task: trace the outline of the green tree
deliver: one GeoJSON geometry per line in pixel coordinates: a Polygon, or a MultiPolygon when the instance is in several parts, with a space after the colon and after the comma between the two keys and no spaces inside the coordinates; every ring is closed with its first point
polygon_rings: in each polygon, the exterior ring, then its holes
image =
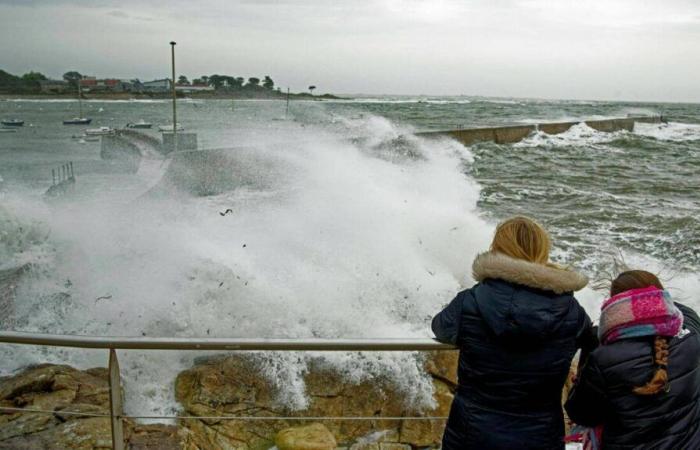
{"type": "Polygon", "coordinates": [[[245,81],[243,77],[231,77],[228,81],[230,86],[231,86],[236,89],[240,89],[243,85],[245,81]]]}
{"type": "Polygon", "coordinates": [[[38,72],[31,71],[21,76],[21,80],[25,88],[31,91],[39,91],[40,87],[39,81],[47,80],[46,76],[38,72]]]}
{"type": "Polygon", "coordinates": [[[23,81],[32,83],[40,81],[47,80],[46,76],[38,72],[31,71],[21,76],[23,81]]]}
{"type": "Polygon", "coordinates": [[[270,90],[274,89],[274,82],[271,78],[270,76],[266,75],[262,83],[263,87],[270,90]]]}
{"type": "Polygon", "coordinates": [[[311,95],[313,95],[313,91],[317,88],[316,87],[315,85],[312,85],[308,87],[308,89],[311,95]]]}
{"type": "Polygon", "coordinates": [[[260,82],[260,79],[255,77],[250,77],[248,80],[247,86],[251,86],[255,87],[259,86],[260,82]]]}
{"type": "Polygon", "coordinates": [[[178,78],[178,79],[177,83],[181,85],[188,85],[190,84],[189,81],[186,76],[182,75],[181,74],[178,78]]]}
{"type": "Polygon", "coordinates": [[[63,74],[63,79],[71,85],[72,87],[77,88],[79,80],[83,77],[82,76],[79,72],[75,71],[69,71],[63,74]]]}
{"type": "Polygon", "coordinates": [[[0,69],[0,91],[9,92],[17,92],[22,91],[26,88],[21,78],[4,71],[0,69]]]}
{"type": "Polygon", "coordinates": [[[216,74],[208,76],[208,84],[212,86],[216,89],[220,89],[223,85],[224,79],[226,77],[216,74]]]}

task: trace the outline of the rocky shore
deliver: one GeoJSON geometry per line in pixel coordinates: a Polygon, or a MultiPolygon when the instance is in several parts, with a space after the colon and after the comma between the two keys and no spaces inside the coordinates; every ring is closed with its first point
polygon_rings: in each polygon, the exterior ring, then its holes
{"type": "MultiPolygon", "coordinates": [[[[125,420],[126,449],[171,449],[194,450],[217,449],[267,449],[275,446],[280,450],[322,450],[334,448],[381,450],[408,450],[420,448],[439,448],[445,420],[388,420],[381,417],[442,417],[448,414],[456,383],[457,352],[437,351],[426,356],[425,369],[432,378],[436,408],[420,411],[405,405],[403,396],[389,380],[380,379],[358,383],[347,382],[340,374],[324,365],[321,359],[313,363],[305,378],[309,401],[307,409],[291,411],[275,402],[276,387],[259,375],[260,369],[254,359],[244,355],[224,356],[205,359],[179,374],[174,385],[175,395],[182,408],[176,425],[141,425],[129,419],[125,420]],[[327,420],[275,419],[280,417],[378,417],[370,420],[327,420]],[[242,416],[268,418],[248,421],[221,419],[214,416],[242,416]],[[200,419],[184,418],[190,416],[205,417],[200,419]]],[[[0,378],[0,407],[43,410],[51,413],[0,411],[0,449],[111,449],[108,380],[106,368],[95,368],[82,371],[63,365],[38,365],[10,377],[0,378]]]]}

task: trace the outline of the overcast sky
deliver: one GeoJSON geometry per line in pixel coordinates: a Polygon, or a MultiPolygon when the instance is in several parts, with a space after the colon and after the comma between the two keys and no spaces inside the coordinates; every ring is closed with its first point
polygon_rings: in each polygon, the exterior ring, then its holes
{"type": "Polygon", "coordinates": [[[270,75],[278,85],[300,91],[310,84],[318,85],[317,92],[382,94],[475,95],[553,98],[700,101],[700,0],[649,1],[639,0],[317,0],[167,1],[151,6],[144,0],[0,0],[0,68],[16,75],[33,69],[58,78],[68,69],[100,77],[139,78],[143,80],[167,77],[170,69],[169,40],[177,41],[177,73],[192,77],[214,73],[248,77],[270,75]]]}

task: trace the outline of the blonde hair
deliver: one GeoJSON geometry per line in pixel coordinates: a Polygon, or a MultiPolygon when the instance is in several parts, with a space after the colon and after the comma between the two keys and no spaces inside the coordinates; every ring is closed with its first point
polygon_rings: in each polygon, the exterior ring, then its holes
{"type": "Polygon", "coordinates": [[[498,225],[490,248],[491,251],[501,253],[511,257],[545,265],[549,265],[549,254],[551,247],[551,241],[549,236],[545,229],[537,222],[525,216],[516,216],[506,220],[498,225]]]}

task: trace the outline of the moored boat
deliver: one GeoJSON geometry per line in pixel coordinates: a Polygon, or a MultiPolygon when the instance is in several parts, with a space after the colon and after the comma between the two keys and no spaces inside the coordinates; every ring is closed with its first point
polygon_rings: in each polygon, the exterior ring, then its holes
{"type": "Polygon", "coordinates": [[[139,129],[150,129],[152,126],[152,124],[144,121],[145,120],[140,120],[139,122],[133,123],[127,123],[126,127],[128,128],[139,129]]]}
{"type": "Polygon", "coordinates": [[[78,80],[78,90],[79,112],[79,117],[68,120],[63,120],[63,125],[88,125],[92,122],[90,118],[84,118],[82,112],[82,94],[80,86],[80,80],[78,80]]]}
{"type": "Polygon", "coordinates": [[[115,133],[115,130],[109,127],[105,126],[101,126],[101,127],[90,129],[85,130],[85,135],[90,136],[98,136],[111,134],[115,133]]]}
{"type": "Polygon", "coordinates": [[[90,124],[92,119],[88,118],[77,117],[79,118],[75,118],[68,120],[64,120],[63,123],[65,125],[88,125],[90,124]]]}
{"type": "Polygon", "coordinates": [[[7,120],[3,120],[0,122],[3,126],[14,127],[20,127],[24,125],[24,121],[23,120],[15,119],[5,119],[7,120]]]}

